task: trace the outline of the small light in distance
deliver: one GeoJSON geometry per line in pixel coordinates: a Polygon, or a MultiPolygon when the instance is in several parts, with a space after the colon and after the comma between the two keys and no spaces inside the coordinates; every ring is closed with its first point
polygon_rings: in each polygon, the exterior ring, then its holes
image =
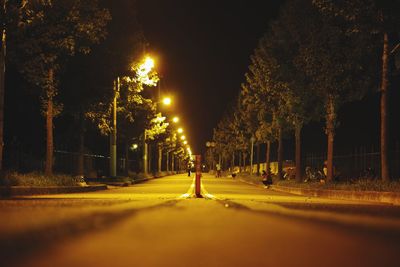
{"type": "Polygon", "coordinates": [[[177,133],[183,133],[183,129],[181,128],[180,127],[177,131],[179,132],[177,133]]]}
{"type": "Polygon", "coordinates": [[[186,138],[183,134],[181,137],[181,140],[185,140],[186,138]]]}
{"type": "Polygon", "coordinates": [[[138,144],[134,144],[131,146],[131,150],[134,150],[138,149],[138,144]]]}
{"type": "Polygon", "coordinates": [[[179,117],[175,116],[172,121],[175,123],[178,123],[179,121],[179,117]]]}

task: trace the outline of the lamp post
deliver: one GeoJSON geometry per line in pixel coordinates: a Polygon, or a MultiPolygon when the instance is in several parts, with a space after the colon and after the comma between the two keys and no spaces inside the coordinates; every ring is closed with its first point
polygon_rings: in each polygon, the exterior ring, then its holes
{"type": "Polygon", "coordinates": [[[113,109],[113,113],[112,126],[110,138],[110,176],[112,177],[116,177],[116,173],[117,151],[117,99],[119,94],[120,88],[120,79],[118,76],[115,82],[114,80],[114,88],[113,109]]]}
{"type": "MultiPolygon", "coordinates": [[[[119,96],[120,88],[120,77],[118,76],[113,85],[114,91],[113,105],[112,116],[112,123],[110,137],[110,177],[116,177],[117,175],[117,115],[117,100],[119,96]]],[[[141,85],[145,84],[147,85],[154,86],[157,80],[155,81],[151,78],[148,77],[154,67],[154,60],[147,56],[137,68],[131,67],[135,72],[137,82],[141,84],[141,85]]],[[[144,140],[146,140],[146,136],[144,136],[144,140]]]]}
{"type": "MultiPolygon", "coordinates": [[[[148,152],[148,145],[146,141],[147,139],[147,131],[145,128],[143,135],[143,169],[144,175],[147,175],[149,170],[148,165],[149,161],[147,160],[149,159],[148,152]]],[[[160,144],[158,144],[158,171],[161,171],[162,153],[160,144]]],[[[172,101],[171,98],[167,97],[165,97],[162,101],[158,101],[155,103],[159,104],[161,103],[167,106],[171,105],[172,101]]]]}
{"type": "Polygon", "coordinates": [[[213,141],[208,141],[207,143],[206,141],[206,146],[208,149],[210,157],[211,163],[211,167],[210,165],[212,172],[214,169],[214,160],[213,149],[216,145],[217,144],[213,141]]]}

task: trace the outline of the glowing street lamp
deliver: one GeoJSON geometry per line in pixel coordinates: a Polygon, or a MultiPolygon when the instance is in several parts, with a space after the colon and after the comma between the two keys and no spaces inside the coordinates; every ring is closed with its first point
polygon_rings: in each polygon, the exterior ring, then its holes
{"type": "Polygon", "coordinates": [[[155,64],[153,59],[151,57],[147,56],[144,60],[144,62],[139,66],[138,75],[142,77],[147,75],[154,67],[155,64]]]}
{"type": "Polygon", "coordinates": [[[179,121],[179,117],[175,116],[172,120],[174,123],[178,123],[179,121]]]}
{"type": "Polygon", "coordinates": [[[171,105],[172,101],[170,97],[165,97],[162,101],[163,104],[168,106],[171,105]]]}

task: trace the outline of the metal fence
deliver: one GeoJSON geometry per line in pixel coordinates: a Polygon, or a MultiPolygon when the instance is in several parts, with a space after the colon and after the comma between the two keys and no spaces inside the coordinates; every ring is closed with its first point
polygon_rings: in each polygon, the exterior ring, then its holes
{"type": "MultiPolygon", "coordinates": [[[[379,177],[380,173],[380,151],[367,150],[364,146],[359,148],[354,150],[352,153],[340,155],[335,155],[333,160],[334,162],[334,169],[336,173],[341,179],[346,180],[368,176],[370,178],[379,177]]],[[[400,150],[398,145],[396,148],[390,151],[389,169],[392,177],[396,179],[400,179],[400,150]]],[[[326,153],[312,153],[305,156],[304,167],[308,166],[314,169],[322,170],[324,162],[326,159],[326,153]]]]}
{"type": "MultiPolygon", "coordinates": [[[[44,156],[40,156],[24,152],[20,150],[11,150],[6,161],[6,167],[10,170],[16,170],[21,172],[44,171],[45,161],[44,156]]],[[[75,175],[79,174],[79,159],[80,155],[79,153],[60,150],[54,150],[53,169],[55,173],[75,175]]],[[[83,167],[83,174],[87,177],[99,177],[109,175],[109,156],[90,154],[84,154],[83,167]]],[[[134,172],[138,171],[140,168],[138,160],[129,160],[128,162],[124,159],[117,159],[117,175],[125,175],[128,169],[134,172]],[[127,169],[126,167],[127,163],[129,165],[127,169]]]]}

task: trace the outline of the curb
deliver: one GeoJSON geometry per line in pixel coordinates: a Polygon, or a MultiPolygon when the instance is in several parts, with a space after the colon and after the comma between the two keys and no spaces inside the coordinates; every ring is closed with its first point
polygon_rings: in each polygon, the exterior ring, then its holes
{"type": "Polygon", "coordinates": [[[60,186],[38,187],[17,186],[13,187],[0,187],[0,197],[9,197],[27,195],[34,195],[53,194],[74,193],[78,193],[91,192],[108,189],[106,185],[92,185],[88,186],[60,186]]]}
{"type": "Polygon", "coordinates": [[[400,193],[390,192],[364,191],[355,191],[335,190],[313,189],[295,188],[291,187],[287,187],[272,185],[271,188],[276,191],[285,192],[294,194],[299,195],[330,198],[348,200],[366,201],[373,202],[400,205],[400,193]]]}
{"type": "MultiPolygon", "coordinates": [[[[366,191],[355,191],[337,190],[315,189],[311,189],[291,187],[287,187],[275,185],[271,185],[270,189],[281,192],[289,193],[302,196],[321,197],[333,199],[349,200],[358,201],[363,201],[387,204],[400,205],[400,193],[390,192],[366,191]]],[[[239,178],[240,181],[249,184],[260,187],[262,187],[262,183],[256,183],[252,181],[248,181],[242,178],[239,178]]]]}

